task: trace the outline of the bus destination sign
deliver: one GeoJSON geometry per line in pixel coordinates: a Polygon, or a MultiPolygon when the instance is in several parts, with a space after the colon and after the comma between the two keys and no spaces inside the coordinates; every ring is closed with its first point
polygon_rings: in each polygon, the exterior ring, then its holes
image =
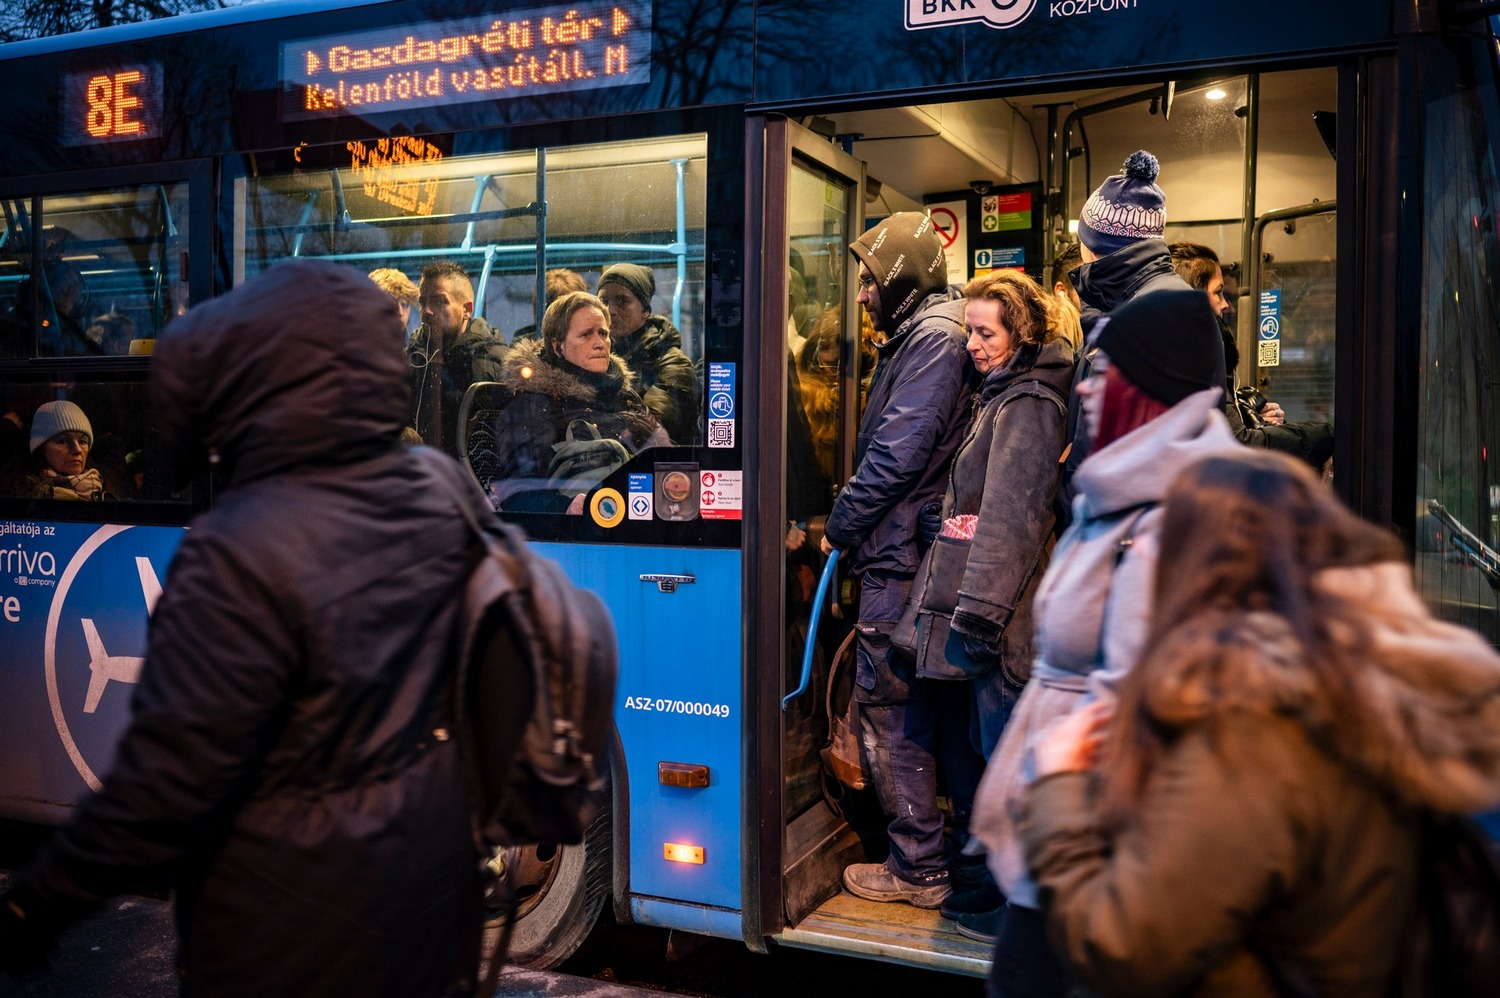
{"type": "Polygon", "coordinates": [[[476,18],[425,22],[282,43],[280,53],[285,118],[297,120],[347,113],[391,112],[454,102],[494,100],[645,83],[649,80],[652,35],[650,0],[617,0],[607,3],[535,8],[476,18]]]}

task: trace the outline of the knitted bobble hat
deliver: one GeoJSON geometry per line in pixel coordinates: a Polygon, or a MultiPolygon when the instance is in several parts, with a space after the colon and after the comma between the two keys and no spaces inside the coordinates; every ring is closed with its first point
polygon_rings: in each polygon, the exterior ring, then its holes
{"type": "Polygon", "coordinates": [[[34,414],[29,437],[30,452],[34,453],[46,442],[58,434],[69,431],[83,431],[92,442],[93,434],[91,424],[81,408],[71,401],[53,401],[41,405],[34,414]]]}
{"type": "Polygon", "coordinates": [[[1155,182],[1159,174],[1159,163],[1151,153],[1140,149],[1125,160],[1121,173],[1108,177],[1089,198],[1081,211],[1078,224],[1078,239],[1097,256],[1104,256],[1141,239],[1162,237],[1166,220],[1165,195],[1155,182]]]}

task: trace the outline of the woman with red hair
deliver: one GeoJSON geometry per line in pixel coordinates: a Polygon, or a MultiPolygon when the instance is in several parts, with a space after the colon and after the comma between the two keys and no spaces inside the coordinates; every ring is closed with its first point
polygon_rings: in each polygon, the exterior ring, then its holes
{"type": "Polygon", "coordinates": [[[1030,744],[1039,729],[1071,711],[1087,697],[1111,700],[1113,688],[1134,663],[1150,614],[1151,585],[1159,546],[1160,503],[1175,473],[1201,457],[1240,449],[1222,413],[1223,349],[1214,314],[1202,292],[1171,290],[1140,295],[1095,324],[1093,373],[1078,388],[1091,449],[1076,473],[1071,525],[1059,540],[1035,601],[1035,659],[1029,680],[982,780],[972,825],[1008,903],[987,926],[966,915],[958,921],[964,935],[997,939],[989,991],[994,998],[1064,996],[1070,984],[1065,967],[1048,946],[1035,885],[1026,870],[1015,825],[1019,804],[1031,779],[1030,744]]]}

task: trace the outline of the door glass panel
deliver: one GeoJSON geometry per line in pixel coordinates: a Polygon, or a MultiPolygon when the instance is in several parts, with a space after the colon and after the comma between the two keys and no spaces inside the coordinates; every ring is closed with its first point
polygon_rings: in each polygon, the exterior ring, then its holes
{"type": "MultiPolygon", "coordinates": [[[[1473,88],[1465,87],[1426,106],[1422,154],[1425,174],[1441,181],[1425,184],[1418,408],[1416,578],[1422,595],[1441,617],[1479,630],[1493,643],[1500,644],[1500,617],[1496,590],[1500,580],[1500,480],[1488,451],[1500,440],[1500,406],[1495,387],[1500,381],[1500,363],[1493,349],[1494,330],[1500,328],[1499,269],[1494,236],[1500,175],[1493,153],[1496,141],[1473,88]]],[[[1484,83],[1493,90],[1497,85],[1492,77],[1484,83]]]]}
{"type": "MultiPolygon", "coordinates": [[[[815,592],[824,563],[819,546],[822,525],[832,507],[834,483],[840,479],[846,385],[843,368],[853,355],[842,321],[850,256],[846,249],[852,224],[847,212],[852,184],[846,178],[834,177],[794,157],[789,196],[789,268],[786,330],[789,377],[787,387],[787,608],[787,692],[799,682],[815,592]]],[[[817,685],[797,701],[787,720],[786,814],[790,819],[821,799],[819,750],[827,733],[823,698],[817,685]]],[[[830,611],[836,592],[824,603],[814,655],[815,664],[826,663],[838,646],[844,629],[830,611]]],[[[813,670],[819,679],[826,675],[825,666],[813,670]]]]}
{"type": "Polygon", "coordinates": [[[1336,299],[1336,214],[1330,211],[1268,226],[1262,242],[1261,291],[1272,293],[1257,303],[1243,303],[1252,311],[1247,324],[1256,334],[1253,362],[1258,364],[1258,388],[1285,411],[1287,423],[1333,421],[1336,299]]]}

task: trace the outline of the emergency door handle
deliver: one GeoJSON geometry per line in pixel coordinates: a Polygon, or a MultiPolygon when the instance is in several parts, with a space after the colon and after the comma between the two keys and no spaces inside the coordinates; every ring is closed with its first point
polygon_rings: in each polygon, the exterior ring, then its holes
{"type": "Polygon", "coordinates": [[[655,583],[661,593],[670,593],[675,591],[679,585],[692,584],[696,583],[696,577],[692,574],[640,574],[640,581],[655,583]]]}

